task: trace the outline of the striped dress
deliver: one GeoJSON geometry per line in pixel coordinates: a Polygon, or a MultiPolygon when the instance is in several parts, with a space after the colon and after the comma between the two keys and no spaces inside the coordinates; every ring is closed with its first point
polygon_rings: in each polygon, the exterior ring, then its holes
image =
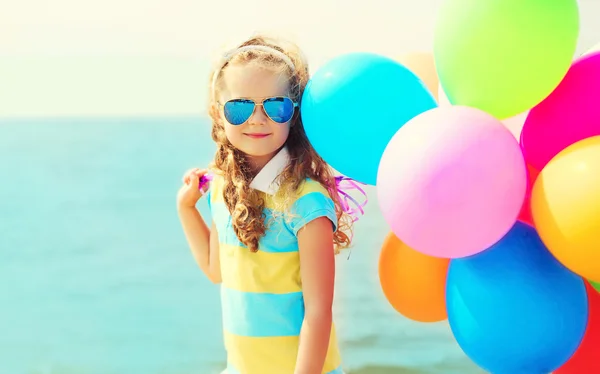
{"type": "MultiPolygon", "coordinates": [[[[265,221],[267,228],[265,236],[260,240],[258,252],[253,253],[242,244],[235,235],[230,214],[223,200],[223,179],[216,177],[211,184],[208,199],[212,217],[218,232],[222,281],[221,293],[224,339],[228,360],[227,374],[293,374],[299,346],[299,336],[304,316],[304,307],[297,236],[299,229],[309,222],[319,217],[328,217],[335,225],[337,221],[333,202],[326,190],[317,182],[308,179],[302,186],[287,218],[275,211],[277,206],[274,195],[265,194],[265,221]]],[[[330,343],[323,374],[341,374],[341,361],[334,327],[332,327],[330,343]]]]}

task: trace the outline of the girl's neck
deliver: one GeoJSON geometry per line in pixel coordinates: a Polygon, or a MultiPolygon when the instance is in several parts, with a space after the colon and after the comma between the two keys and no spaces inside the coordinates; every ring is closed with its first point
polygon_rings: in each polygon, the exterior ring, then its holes
{"type": "Polygon", "coordinates": [[[274,157],[276,153],[271,154],[262,156],[252,156],[246,155],[247,160],[250,166],[251,170],[253,174],[254,175],[258,174],[270,160],[274,157]]]}

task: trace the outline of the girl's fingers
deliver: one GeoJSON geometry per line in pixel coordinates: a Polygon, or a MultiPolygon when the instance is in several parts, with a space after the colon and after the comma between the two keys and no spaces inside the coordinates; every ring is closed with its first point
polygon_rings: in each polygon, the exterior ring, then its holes
{"type": "Polygon", "coordinates": [[[194,188],[200,188],[200,181],[204,176],[208,174],[208,169],[192,168],[187,171],[184,175],[182,179],[182,181],[184,184],[194,188]]]}
{"type": "Polygon", "coordinates": [[[192,174],[189,179],[190,183],[189,183],[191,188],[193,188],[198,189],[199,187],[200,178],[198,175],[192,174]]]}
{"type": "Polygon", "coordinates": [[[196,175],[198,173],[196,172],[200,170],[199,168],[194,168],[187,170],[182,178],[182,182],[185,184],[188,184],[192,175],[196,175]]]}

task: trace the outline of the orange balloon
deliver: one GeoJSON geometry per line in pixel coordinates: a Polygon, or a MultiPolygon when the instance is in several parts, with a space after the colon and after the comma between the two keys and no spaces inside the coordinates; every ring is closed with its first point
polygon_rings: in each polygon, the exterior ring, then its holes
{"type": "Polygon", "coordinates": [[[433,257],[423,254],[410,248],[396,237],[393,233],[389,233],[386,238],[382,247],[379,262],[379,273],[380,283],[385,296],[392,306],[402,315],[412,320],[420,322],[437,322],[447,319],[445,300],[446,277],[450,259],[433,257]]]}
{"type": "Polygon", "coordinates": [[[399,57],[398,61],[420,78],[427,87],[437,101],[438,99],[438,92],[439,80],[436,69],[434,57],[433,53],[421,52],[416,52],[399,57]]]}

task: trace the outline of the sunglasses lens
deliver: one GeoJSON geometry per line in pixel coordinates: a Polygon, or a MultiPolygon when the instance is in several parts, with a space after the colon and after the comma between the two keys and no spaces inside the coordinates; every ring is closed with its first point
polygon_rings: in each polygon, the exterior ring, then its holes
{"type": "Polygon", "coordinates": [[[237,99],[235,100],[231,100],[225,103],[224,108],[224,114],[226,119],[230,124],[235,125],[240,125],[247,121],[252,115],[254,111],[255,106],[254,102],[250,100],[237,99]]]}
{"type": "Polygon", "coordinates": [[[285,123],[291,120],[293,116],[294,112],[294,105],[293,101],[289,98],[285,97],[275,97],[267,99],[263,102],[263,106],[266,114],[276,123],[285,123]]]}

